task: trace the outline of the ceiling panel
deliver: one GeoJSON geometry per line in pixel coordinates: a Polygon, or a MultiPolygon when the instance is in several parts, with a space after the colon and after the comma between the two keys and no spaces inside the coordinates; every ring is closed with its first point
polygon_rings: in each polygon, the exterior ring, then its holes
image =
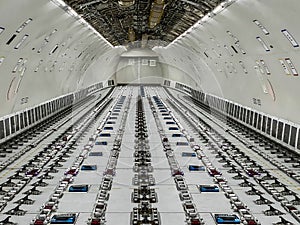
{"type": "Polygon", "coordinates": [[[65,0],[66,3],[88,22],[114,46],[123,45],[131,47],[142,47],[165,46],[171,42],[184,32],[204,16],[218,6],[223,0],[135,0],[65,0]]]}

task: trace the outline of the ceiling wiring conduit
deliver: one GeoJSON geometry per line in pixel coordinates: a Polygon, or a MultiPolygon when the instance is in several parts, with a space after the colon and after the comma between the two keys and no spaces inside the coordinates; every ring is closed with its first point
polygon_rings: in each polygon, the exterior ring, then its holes
{"type": "Polygon", "coordinates": [[[154,3],[153,1],[152,5],[149,18],[149,28],[151,28],[151,29],[155,27],[160,23],[164,10],[165,5],[164,0],[154,0],[154,3]]]}

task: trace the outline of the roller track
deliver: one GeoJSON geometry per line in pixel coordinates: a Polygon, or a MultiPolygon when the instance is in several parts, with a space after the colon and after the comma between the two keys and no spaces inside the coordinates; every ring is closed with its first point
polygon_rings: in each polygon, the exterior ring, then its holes
{"type": "Polygon", "coordinates": [[[284,147],[270,139],[265,137],[257,132],[252,130],[244,125],[230,118],[225,117],[218,112],[214,111],[213,113],[214,117],[218,119],[218,123],[211,117],[211,113],[207,106],[204,105],[188,96],[179,97],[183,103],[191,107],[197,111],[206,118],[213,122],[215,124],[219,126],[224,130],[237,139],[246,146],[259,154],[275,166],[280,170],[281,170],[300,184],[300,158],[299,154],[290,149],[284,147]]]}
{"type": "MultiPolygon", "coordinates": [[[[184,116],[184,120],[193,127],[195,131],[199,133],[216,156],[212,156],[218,159],[218,162],[224,163],[223,168],[231,168],[227,172],[235,174],[234,179],[245,181],[238,186],[247,187],[252,187],[245,194],[252,196],[257,196],[260,198],[253,201],[258,205],[268,205],[269,209],[262,211],[265,215],[281,215],[287,212],[293,216],[299,224],[299,214],[298,210],[299,200],[299,191],[298,180],[285,170],[276,164],[273,160],[272,154],[263,153],[257,148],[260,143],[256,141],[249,143],[248,136],[245,138],[231,133],[229,129],[220,122],[220,125],[211,115],[207,115],[207,111],[186,103],[188,102],[182,100],[188,97],[179,97],[180,93],[175,98],[168,92],[167,94],[169,98],[167,100],[180,115],[184,116]],[[276,201],[263,201],[265,198],[260,190],[252,185],[258,185],[272,197],[276,201]],[[286,210],[280,211],[273,207],[276,203],[286,210]],[[249,178],[254,179],[255,184],[248,182],[249,178]],[[196,112],[199,112],[200,117],[196,112]]],[[[269,151],[270,149],[270,141],[268,144],[264,143],[269,151]]],[[[258,137],[253,138],[250,139],[255,141],[258,137]]],[[[259,137],[260,140],[264,137],[259,137]]]]}
{"type": "Polygon", "coordinates": [[[281,163],[291,170],[293,162],[286,159],[292,156],[270,148],[275,145],[269,140],[263,145],[256,141],[263,139],[257,133],[254,139],[242,133],[253,134],[241,128],[234,129],[234,121],[227,122],[218,115],[210,114],[208,109],[181,93],[172,90],[168,91],[161,87],[129,87],[118,87],[103,100],[97,95],[77,104],[72,113],[66,109],[66,114],[62,113],[45,121],[40,131],[29,131],[18,138],[7,143],[5,155],[0,164],[4,167],[0,173],[0,210],[0,224],[69,224],[108,225],[123,224],[136,225],[143,224],[178,225],[217,224],[220,219],[229,218],[241,224],[260,224],[264,225],[281,224],[299,224],[299,186],[296,169],[295,176],[277,163],[281,163]]]}

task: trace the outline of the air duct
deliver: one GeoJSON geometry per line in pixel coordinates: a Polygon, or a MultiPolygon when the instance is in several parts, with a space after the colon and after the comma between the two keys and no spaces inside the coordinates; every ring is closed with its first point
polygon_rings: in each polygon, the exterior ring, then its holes
{"type": "Polygon", "coordinates": [[[149,28],[151,28],[151,29],[155,27],[160,23],[164,10],[165,5],[164,0],[154,0],[154,1],[151,8],[149,20],[149,28]]]}
{"type": "Polygon", "coordinates": [[[147,46],[148,39],[148,35],[147,34],[143,34],[142,36],[141,47],[144,48],[147,46]]]}
{"type": "Polygon", "coordinates": [[[128,33],[128,39],[130,42],[134,42],[135,40],[135,30],[134,32],[133,28],[129,28],[128,33]]]}

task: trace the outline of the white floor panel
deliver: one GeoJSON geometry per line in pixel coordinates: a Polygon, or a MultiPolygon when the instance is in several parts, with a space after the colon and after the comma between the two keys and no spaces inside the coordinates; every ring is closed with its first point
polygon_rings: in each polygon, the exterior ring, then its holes
{"type": "Polygon", "coordinates": [[[123,185],[129,187],[133,186],[132,185],[132,179],[131,179],[134,175],[133,170],[131,169],[117,169],[116,174],[116,176],[114,178],[114,183],[123,185]]]}
{"type": "Polygon", "coordinates": [[[95,200],[97,193],[96,187],[95,185],[95,190],[92,190],[87,193],[70,193],[66,192],[62,198],[57,211],[58,213],[73,212],[75,213],[80,212],[85,212],[87,213],[92,211],[95,200]]]}
{"type": "MultiPolygon", "coordinates": [[[[154,166],[154,171],[155,173],[155,169],[159,170],[163,169],[164,171],[165,169],[169,171],[170,172],[169,165],[167,160],[165,156],[163,157],[165,158],[153,158],[152,163],[153,168],[154,166]]],[[[170,175],[170,173],[168,174],[170,175]]]]}
{"type": "Polygon", "coordinates": [[[185,224],[184,222],[185,220],[185,214],[182,212],[171,213],[167,213],[161,212],[160,214],[161,220],[161,224],[166,225],[185,224]]]}
{"type": "Polygon", "coordinates": [[[173,184],[171,183],[168,185],[162,185],[158,184],[155,186],[155,190],[158,195],[158,202],[159,203],[155,204],[158,208],[159,212],[162,212],[167,213],[165,212],[172,213],[182,213],[184,212],[182,207],[181,202],[179,198],[178,192],[174,184],[175,184],[173,180],[173,184]]]}
{"type": "Polygon", "coordinates": [[[133,166],[134,160],[132,156],[122,157],[120,156],[118,160],[117,169],[117,173],[119,170],[120,169],[127,169],[132,170],[133,166]]]}

